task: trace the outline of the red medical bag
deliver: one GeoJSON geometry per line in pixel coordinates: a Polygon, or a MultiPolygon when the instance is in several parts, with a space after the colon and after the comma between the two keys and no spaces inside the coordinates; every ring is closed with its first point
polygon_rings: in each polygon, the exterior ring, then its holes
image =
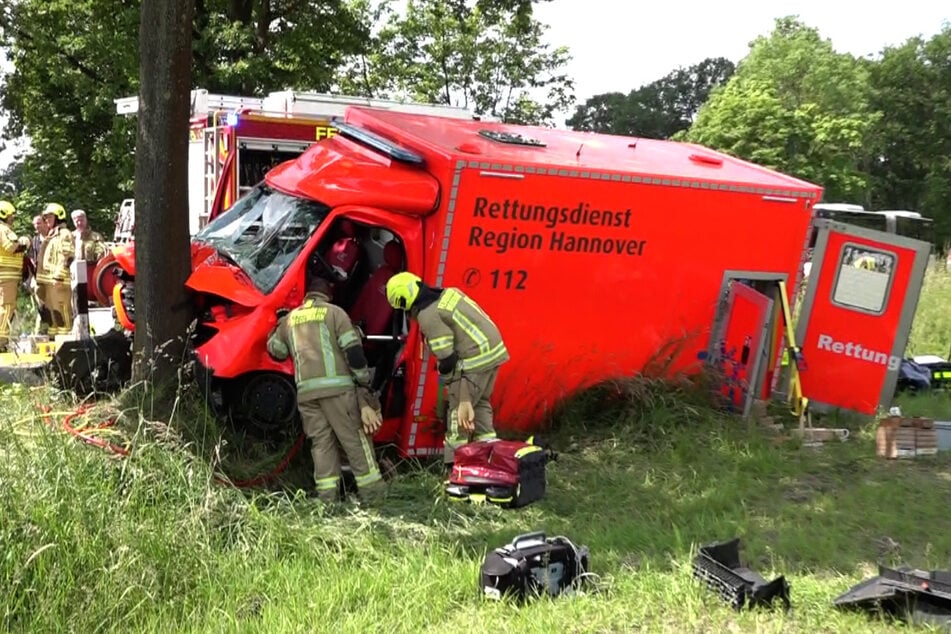
{"type": "Polygon", "coordinates": [[[508,508],[522,507],[543,498],[546,488],[546,466],[550,456],[542,446],[523,441],[492,439],[469,443],[458,448],[454,454],[454,462],[446,488],[447,495],[453,499],[480,503],[485,501],[508,508]]]}

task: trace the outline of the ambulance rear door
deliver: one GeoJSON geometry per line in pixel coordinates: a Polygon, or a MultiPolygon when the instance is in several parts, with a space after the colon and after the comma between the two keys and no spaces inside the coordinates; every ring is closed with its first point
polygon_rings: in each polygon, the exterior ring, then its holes
{"type": "Polygon", "coordinates": [[[797,323],[796,336],[803,358],[799,373],[803,393],[814,411],[844,410],[872,416],[881,408],[887,408],[893,397],[932,247],[929,243],[903,236],[829,220],[815,220],[817,235],[808,284],[797,323]]]}

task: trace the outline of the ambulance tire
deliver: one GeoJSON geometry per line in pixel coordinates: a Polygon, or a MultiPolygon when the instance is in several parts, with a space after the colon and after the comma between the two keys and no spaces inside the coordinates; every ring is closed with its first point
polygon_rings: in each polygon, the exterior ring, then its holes
{"type": "Polygon", "coordinates": [[[252,372],[228,382],[224,387],[222,395],[225,401],[231,425],[236,429],[258,438],[278,441],[297,434],[301,428],[298,418],[296,387],[292,378],[278,372],[252,372]]]}

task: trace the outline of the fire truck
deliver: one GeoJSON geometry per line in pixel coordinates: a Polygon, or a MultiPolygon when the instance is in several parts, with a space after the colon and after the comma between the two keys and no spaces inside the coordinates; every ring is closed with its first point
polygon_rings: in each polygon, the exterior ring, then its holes
{"type": "MultiPolygon", "coordinates": [[[[271,358],[265,345],[281,311],[301,305],[308,268],[339,253],[352,254],[334,297],[361,329],[385,417],[374,441],[397,446],[403,456],[428,456],[441,451],[447,418],[446,389],[415,321],[388,306],[383,288],[397,271],[411,270],[431,286],[461,288],[484,308],[499,326],[512,359],[500,368],[492,400],[501,433],[526,434],[541,428],[564,400],[589,386],[642,373],[672,376],[715,368],[731,405],[746,414],[755,402],[781,393],[784,351],[793,359],[789,384],[797,410],[845,410],[871,416],[887,407],[894,393],[932,244],[911,237],[815,217],[823,187],[692,144],[353,106],[331,124],[335,129],[298,157],[283,162],[193,236],[191,249],[192,273],[186,283],[194,298],[197,325],[191,345],[196,375],[216,412],[269,433],[292,429],[297,412],[293,362],[271,358]],[[813,264],[796,324],[791,320],[814,230],[813,264]]],[[[134,257],[119,258],[125,280],[115,290],[116,315],[128,331],[135,329],[134,314],[134,257]]]]}
{"type": "MultiPolygon", "coordinates": [[[[314,143],[333,135],[332,118],[342,116],[349,105],[369,106],[378,109],[465,119],[481,119],[465,108],[451,106],[293,91],[274,91],[263,97],[234,96],[210,93],[203,88],[190,93],[189,153],[188,164],[189,232],[194,235],[222,210],[226,209],[263,179],[268,170],[280,163],[297,157],[314,143]]],[[[92,275],[92,289],[95,300],[104,305],[110,305],[117,272],[116,256],[111,253],[100,261],[92,275]]],[[[131,243],[134,233],[134,199],[130,198],[121,202],[113,237],[114,245],[131,243]]],[[[138,96],[115,99],[117,115],[132,116],[138,112],[138,96]]]]}

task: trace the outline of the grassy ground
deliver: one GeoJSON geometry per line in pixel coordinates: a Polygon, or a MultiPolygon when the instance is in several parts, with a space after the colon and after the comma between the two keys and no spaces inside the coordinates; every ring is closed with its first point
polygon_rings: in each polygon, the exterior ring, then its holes
{"type": "MultiPolygon", "coordinates": [[[[895,622],[834,609],[831,600],[874,573],[876,562],[948,569],[951,547],[945,510],[951,501],[951,452],[907,461],[887,461],[874,457],[874,425],[855,426],[850,440],[816,449],[708,409],[698,395],[661,386],[648,390],[638,382],[612,400],[604,393],[590,393],[559,414],[552,439],[559,458],[549,466],[549,492],[543,501],[519,511],[452,504],[441,495],[441,476],[423,465],[403,464],[384,509],[326,509],[295,486],[306,486],[310,457],[303,451],[278,490],[239,490],[218,484],[212,462],[234,477],[245,477],[273,465],[286,445],[248,456],[226,443],[198,408],[186,401],[170,426],[141,419],[133,397],[94,408],[78,425],[119,414],[118,431],[96,434],[132,447],[126,459],[83,444],[64,432],[60,422],[76,406],[44,388],[0,387],[0,562],[0,627],[7,631],[362,632],[384,630],[403,632],[585,632],[662,631],[865,632],[903,629],[895,622]],[[533,529],[564,535],[590,548],[596,581],[583,596],[538,601],[522,609],[481,599],[477,583],[484,552],[533,529]],[[792,585],[793,611],[733,612],[691,579],[690,561],[698,545],[741,536],[743,560],[768,579],[783,573],[792,585]],[[41,414],[43,405],[52,405],[52,427],[41,414]]],[[[922,301],[913,342],[919,353],[947,345],[947,276],[933,276],[922,301]]],[[[948,411],[946,398],[907,399],[903,406],[948,411]]]]}

